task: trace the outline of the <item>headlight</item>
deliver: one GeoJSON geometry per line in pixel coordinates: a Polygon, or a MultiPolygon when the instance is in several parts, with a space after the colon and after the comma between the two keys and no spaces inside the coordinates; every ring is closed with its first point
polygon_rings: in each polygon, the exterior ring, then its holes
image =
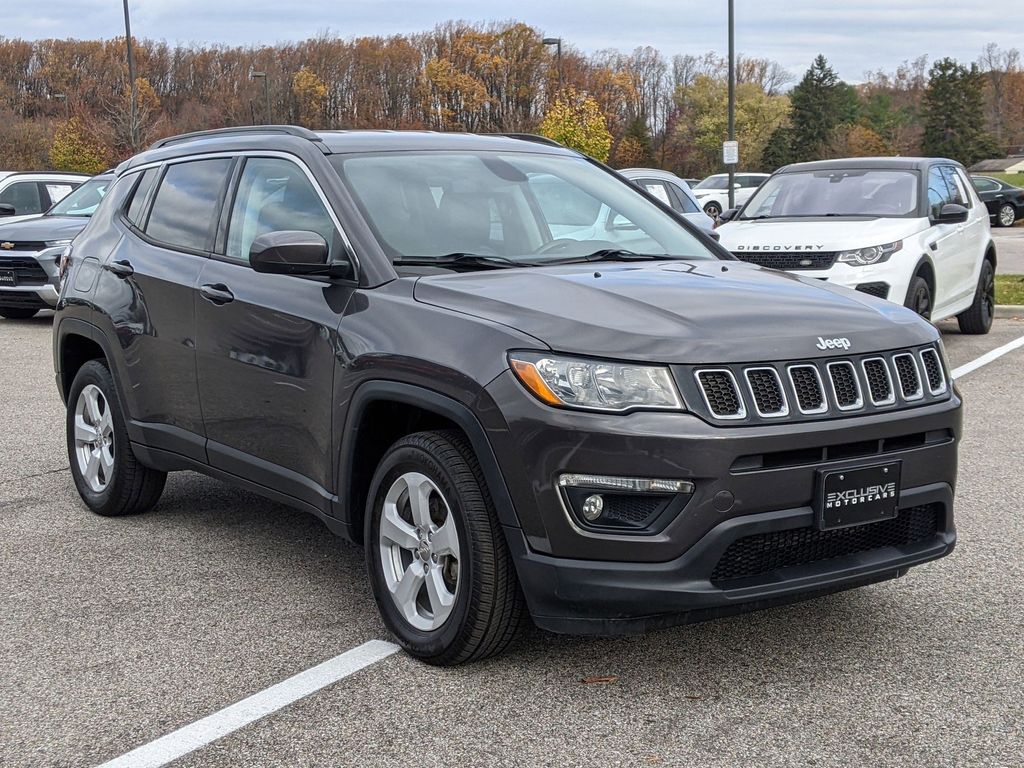
{"type": "Polygon", "coordinates": [[[71,239],[61,239],[57,240],[52,240],[44,241],[44,245],[47,247],[56,247],[65,246],[69,245],[72,241],[71,239]]]}
{"type": "Polygon", "coordinates": [[[533,395],[546,404],[583,409],[619,412],[636,409],[683,410],[683,404],[668,367],[651,366],[548,355],[537,353],[512,353],[509,357],[511,366],[519,380],[533,395]]]}
{"type": "Polygon", "coordinates": [[[884,262],[894,253],[902,248],[902,240],[891,243],[854,250],[841,251],[837,257],[837,261],[857,266],[866,266],[884,262]]]}

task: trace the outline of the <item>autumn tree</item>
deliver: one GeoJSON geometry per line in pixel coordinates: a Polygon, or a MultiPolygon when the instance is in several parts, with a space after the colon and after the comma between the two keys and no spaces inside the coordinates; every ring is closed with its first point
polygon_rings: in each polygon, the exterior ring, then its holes
{"type": "Polygon", "coordinates": [[[60,124],[55,132],[53,141],[49,154],[50,163],[55,170],[84,173],[94,175],[106,169],[108,165],[108,159],[103,149],[88,132],[82,118],[73,117],[60,124]]]}
{"type": "Polygon", "coordinates": [[[597,159],[603,162],[608,160],[612,139],[601,110],[595,99],[588,95],[567,87],[555,101],[541,122],[538,130],[540,134],[597,159]]]}
{"type": "Polygon", "coordinates": [[[328,86],[311,70],[304,66],[295,73],[292,83],[292,90],[297,102],[299,123],[308,127],[315,127],[321,122],[325,101],[328,94],[328,86]]]}

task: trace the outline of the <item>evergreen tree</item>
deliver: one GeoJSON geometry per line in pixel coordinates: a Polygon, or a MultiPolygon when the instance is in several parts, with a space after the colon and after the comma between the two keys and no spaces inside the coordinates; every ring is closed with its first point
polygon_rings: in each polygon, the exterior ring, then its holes
{"type": "Polygon", "coordinates": [[[796,161],[796,154],[794,150],[794,129],[787,125],[782,125],[772,133],[762,154],[760,166],[762,171],[771,172],[783,166],[796,161]]]}
{"type": "Polygon", "coordinates": [[[951,58],[945,58],[936,62],[929,71],[929,80],[923,101],[923,113],[924,131],[921,145],[923,154],[951,158],[968,166],[980,160],[1001,155],[996,139],[985,130],[983,76],[974,63],[968,68],[951,58]]]}
{"type": "Polygon", "coordinates": [[[800,82],[791,92],[792,150],[793,159],[797,161],[818,159],[833,138],[838,128],[856,122],[859,111],[859,100],[853,87],[840,80],[823,55],[819,54],[800,82]]]}

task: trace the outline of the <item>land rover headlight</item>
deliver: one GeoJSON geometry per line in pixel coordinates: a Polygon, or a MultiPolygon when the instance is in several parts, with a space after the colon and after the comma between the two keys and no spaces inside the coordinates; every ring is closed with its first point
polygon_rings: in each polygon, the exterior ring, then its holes
{"type": "Polygon", "coordinates": [[[509,354],[511,367],[520,382],[538,399],[549,405],[591,410],[621,412],[636,409],[683,410],[684,406],[668,367],[588,359],[528,352],[509,354]]]}
{"type": "Polygon", "coordinates": [[[857,266],[866,266],[884,262],[894,253],[902,249],[903,241],[896,241],[890,243],[858,249],[838,252],[837,261],[857,266]]]}

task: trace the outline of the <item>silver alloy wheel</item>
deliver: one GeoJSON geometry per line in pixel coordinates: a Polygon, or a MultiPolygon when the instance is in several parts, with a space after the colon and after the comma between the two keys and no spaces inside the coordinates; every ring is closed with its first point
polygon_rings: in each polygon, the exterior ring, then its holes
{"type": "Polygon", "coordinates": [[[1012,226],[1016,219],[1016,211],[1012,205],[1006,204],[1001,207],[999,211],[999,222],[1002,226],[1007,227],[1012,226]]]}
{"type": "Polygon", "coordinates": [[[454,608],[459,585],[460,565],[459,539],[451,509],[437,485],[429,477],[417,472],[407,472],[395,480],[385,497],[379,523],[379,554],[386,586],[395,605],[408,623],[415,628],[424,631],[432,631],[442,627],[454,608]]]}
{"type": "Polygon", "coordinates": [[[114,440],[112,416],[109,405],[102,390],[94,384],[88,384],[80,393],[75,404],[74,419],[74,443],[79,472],[90,489],[97,493],[104,491],[112,477],[114,469],[114,440]]]}

